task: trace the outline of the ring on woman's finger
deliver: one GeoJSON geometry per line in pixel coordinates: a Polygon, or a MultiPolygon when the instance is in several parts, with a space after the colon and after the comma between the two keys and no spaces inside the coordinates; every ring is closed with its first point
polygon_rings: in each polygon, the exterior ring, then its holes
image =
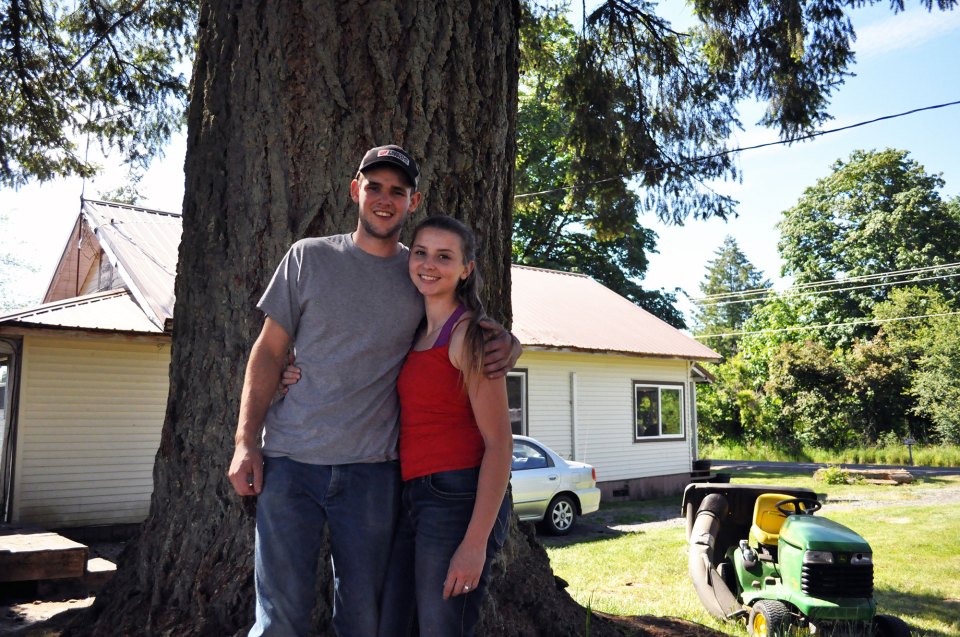
{"type": "Polygon", "coordinates": [[[465,591],[470,589],[470,586],[466,584],[463,586],[463,590],[465,590],[465,591]]]}

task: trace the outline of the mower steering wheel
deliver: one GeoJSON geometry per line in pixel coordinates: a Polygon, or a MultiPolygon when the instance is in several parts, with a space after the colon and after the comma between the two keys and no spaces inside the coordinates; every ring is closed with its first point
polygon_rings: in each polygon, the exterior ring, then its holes
{"type": "Polygon", "coordinates": [[[815,499],[809,498],[791,498],[777,502],[775,506],[777,510],[785,516],[811,514],[822,507],[821,502],[815,499]]]}

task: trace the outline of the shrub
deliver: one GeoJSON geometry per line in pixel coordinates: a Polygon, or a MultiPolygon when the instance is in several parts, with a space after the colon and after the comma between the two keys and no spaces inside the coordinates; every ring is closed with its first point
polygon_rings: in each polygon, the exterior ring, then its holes
{"type": "Polygon", "coordinates": [[[845,484],[849,484],[849,474],[843,469],[836,465],[831,465],[827,467],[819,469],[814,473],[814,480],[834,485],[845,484]]]}

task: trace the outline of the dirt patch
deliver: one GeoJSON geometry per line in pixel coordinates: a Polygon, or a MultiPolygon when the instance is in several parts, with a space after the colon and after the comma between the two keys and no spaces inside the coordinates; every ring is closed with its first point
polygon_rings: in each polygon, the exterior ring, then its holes
{"type": "Polygon", "coordinates": [[[634,631],[637,636],[662,637],[726,637],[726,634],[696,623],[674,617],[660,617],[647,615],[630,617],[613,616],[604,613],[596,612],[597,615],[607,618],[622,626],[634,631]]]}
{"type": "Polygon", "coordinates": [[[75,597],[61,593],[42,591],[36,591],[37,584],[27,584],[16,587],[6,587],[0,594],[0,635],[38,636],[45,633],[32,631],[39,625],[70,610],[88,608],[95,599],[92,595],[75,597]]]}

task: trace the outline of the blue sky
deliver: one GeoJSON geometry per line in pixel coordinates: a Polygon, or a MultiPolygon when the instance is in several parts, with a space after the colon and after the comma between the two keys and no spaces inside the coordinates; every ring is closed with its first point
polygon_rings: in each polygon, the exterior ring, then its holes
{"type": "MultiPolygon", "coordinates": [[[[857,128],[791,146],[776,146],[742,153],[738,159],[743,182],[713,184],[714,188],[739,200],[738,217],[732,220],[688,221],[684,226],[664,226],[651,216],[641,216],[641,223],[657,230],[659,254],[651,255],[651,265],[643,286],[650,288],[682,288],[696,297],[705,266],[727,234],[734,237],[749,259],[781,288],[789,283],[779,279],[776,224],[782,211],[793,205],[806,187],[829,174],[831,165],[855,149],[901,148],[906,150],[930,172],[941,173],[946,182],[944,196],[960,195],[960,105],[857,128]]],[[[826,126],[833,128],[930,105],[960,100],[960,11],[927,13],[918,6],[896,16],[883,4],[855,11],[852,15],[857,33],[855,74],[836,93],[829,109],[835,119],[826,126]]],[[[109,168],[94,181],[68,179],[0,191],[0,245],[40,267],[36,274],[22,277],[13,293],[25,302],[35,302],[44,290],[78,211],[82,188],[89,199],[124,184],[126,174],[113,157],[101,162],[109,168]]],[[[142,205],[165,210],[179,210],[182,203],[184,139],[179,135],[141,181],[140,188],[146,199],[142,205]]],[[[775,132],[748,126],[732,145],[747,146],[777,139],[775,132]]],[[[745,126],[759,119],[761,107],[746,104],[741,112],[745,126]]]]}

